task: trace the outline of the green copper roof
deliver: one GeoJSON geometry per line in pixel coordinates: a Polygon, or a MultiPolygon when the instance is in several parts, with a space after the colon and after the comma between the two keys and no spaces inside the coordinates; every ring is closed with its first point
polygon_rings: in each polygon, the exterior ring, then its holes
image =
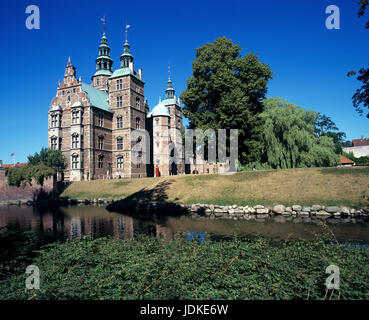
{"type": "Polygon", "coordinates": [[[153,108],[153,109],[150,115],[151,116],[155,117],[156,116],[165,116],[170,117],[170,114],[168,108],[164,106],[163,102],[159,102],[159,104],[153,108]]]}
{"type": "Polygon", "coordinates": [[[140,78],[138,73],[134,71],[127,67],[123,67],[125,68],[121,68],[114,71],[110,78],[111,79],[119,77],[128,75],[132,75],[136,77],[139,80],[143,82],[141,78],[140,78]]]}
{"type": "Polygon", "coordinates": [[[90,103],[90,105],[106,111],[110,111],[109,108],[109,103],[108,101],[109,97],[107,93],[93,87],[92,86],[82,82],[82,89],[87,95],[89,99],[90,103]]]}
{"type": "Polygon", "coordinates": [[[166,99],[162,101],[163,105],[167,106],[170,105],[178,105],[179,107],[179,103],[175,100],[177,99],[172,98],[170,99],[166,99]]]}
{"type": "Polygon", "coordinates": [[[112,74],[113,73],[109,70],[101,69],[99,70],[97,70],[94,75],[94,76],[103,75],[111,76],[112,74]]]}

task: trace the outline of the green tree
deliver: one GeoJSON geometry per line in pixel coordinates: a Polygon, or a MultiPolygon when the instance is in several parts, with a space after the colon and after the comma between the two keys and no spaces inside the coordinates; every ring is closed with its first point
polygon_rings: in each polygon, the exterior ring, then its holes
{"type": "MultiPolygon", "coordinates": [[[[357,112],[361,115],[365,113],[364,109],[368,109],[366,116],[369,120],[369,68],[362,67],[359,71],[352,71],[348,72],[348,76],[353,76],[357,75],[357,80],[362,82],[362,86],[357,90],[352,98],[353,102],[353,105],[357,112]]],[[[369,4],[369,0],[360,0],[359,3],[360,7],[358,15],[359,17],[363,17],[369,4]]],[[[369,20],[366,24],[366,28],[369,28],[369,20]]]]}
{"type": "Polygon", "coordinates": [[[32,157],[32,155],[28,156],[28,163],[32,165],[37,165],[41,163],[48,167],[49,167],[55,170],[56,172],[61,171],[65,169],[67,165],[67,161],[60,150],[56,150],[48,149],[43,147],[39,153],[36,152],[32,157]]]}
{"type": "Polygon", "coordinates": [[[189,128],[212,129],[239,129],[239,162],[244,163],[260,160],[262,148],[261,139],[261,132],[263,123],[260,115],[263,110],[263,105],[261,101],[265,98],[268,80],[272,78],[272,73],[269,66],[259,61],[257,56],[251,53],[244,57],[240,56],[241,47],[225,37],[221,37],[210,43],[204,45],[196,50],[196,58],[192,64],[193,75],[187,80],[187,89],[182,93],[181,98],[185,106],[183,112],[189,120],[189,128]]]}
{"type": "Polygon", "coordinates": [[[339,130],[335,123],[331,120],[331,118],[325,115],[318,113],[318,117],[315,123],[315,134],[317,137],[326,136],[332,138],[335,145],[335,151],[338,155],[342,153],[342,148],[344,144],[346,136],[347,135],[343,132],[337,130],[339,130]]]}
{"type": "Polygon", "coordinates": [[[338,160],[333,139],[327,136],[322,136],[318,137],[315,135],[316,129],[315,125],[318,117],[318,113],[311,111],[306,111],[299,107],[280,98],[270,98],[263,101],[266,109],[261,116],[265,122],[263,133],[264,155],[263,161],[273,168],[279,168],[283,169],[287,168],[325,166],[331,166],[336,164],[338,160]]]}

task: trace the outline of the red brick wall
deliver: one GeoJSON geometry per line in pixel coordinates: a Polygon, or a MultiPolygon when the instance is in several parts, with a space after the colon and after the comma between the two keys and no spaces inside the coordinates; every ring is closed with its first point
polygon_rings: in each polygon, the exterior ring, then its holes
{"type": "Polygon", "coordinates": [[[0,202],[15,201],[32,201],[36,200],[41,193],[51,194],[56,188],[56,182],[53,176],[44,180],[43,186],[35,183],[33,180],[31,184],[28,183],[24,186],[17,187],[15,186],[8,186],[7,179],[5,175],[5,170],[0,169],[0,202]]]}

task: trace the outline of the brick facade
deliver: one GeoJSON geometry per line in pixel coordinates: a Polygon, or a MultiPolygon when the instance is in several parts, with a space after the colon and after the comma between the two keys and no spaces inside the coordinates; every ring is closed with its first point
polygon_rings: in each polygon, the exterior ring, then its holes
{"type": "MultiPolygon", "coordinates": [[[[52,100],[49,111],[48,130],[48,148],[61,150],[68,162],[67,168],[64,172],[64,181],[122,178],[139,178],[154,175],[154,165],[158,164],[160,175],[184,174],[184,162],[181,133],[182,125],[182,113],[179,100],[174,95],[165,100],[169,116],[163,116],[147,117],[150,113],[147,101],[144,94],[144,84],[141,68],[137,73],[134,68],[133,60],[128,42],[124,42],[124,51],[120,58],[120,68],[112,71],[113,60],[109,56],[110,50],[104,33],[99,48],[99,55],[96,61],[96,72],[92,77],[92,83],[89,85],[76,78],[76,69],[69,58],[65,71],[63,81],[57,86],[57,94],[52,100]],[[173,149],[179,150],[178,163],[175,167],[170,164],[170,156],[173,149]],[[160,130],[159,139],[154,135],[153,130],[160,130]],[[151,148],[143,147],[142,139],[146,141],[151,148]],[[143,159],[149,159],[151,163],[144,163],[143,159]],[[148,140],[143,138],[148,133],[148,140]],[[159,163],[155,163],[155,159],[159,159],[159,163]],[[161,124],[156,127],[157,121],[161,124]],[[155,147],[158,142],[160,147],[155,147]]],[[[174,93],[174,88],[169,90],[174,93]]]]}

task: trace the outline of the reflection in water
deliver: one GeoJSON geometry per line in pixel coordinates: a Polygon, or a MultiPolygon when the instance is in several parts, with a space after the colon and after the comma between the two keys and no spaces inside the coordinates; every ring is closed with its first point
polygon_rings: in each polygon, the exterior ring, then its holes
{"type": "MultiPolygon", "coordinates": [[[[156,217],[150,216],[149,219],[136,218],[126,215],[115,213],[109,213],[103,206],[79,206],[63,207],[52,209],[40,209],[32,207],[23,207],[11,206],[7,207],[0,207],[0,227],[6,227],[11,230],[18,231],[30,230],[42,233],[50,233],[57,239],[76,239],[86,235],[94,239],[109,236],[122,239],[131,239],[137,234],[144,234],[166,239],[181,238],[205,244],[206,235],[216,238],[236,234],[248,237],[255,234],[259,234],[270,237],[282,239],[304,239],[309,240],[313,239],[315,234],[320,234],[327,231],[323,227],[315,223],[296,223],[260,222],[240,220],[238,221],[228,220],[193,219],[185,217],[156,217]]],[[[355,241],[369,241],[369,224],[363,224],[343,223],[328,226],[338,240],[355,241]]],[[[3,233],[5,229],[0,229],[3,233]]]]}
{"type": "Polygon", "coordinates": [[[205,243],[206,233],[204,232],[191,232],[191,231],[186,234],[186,236],[187,240],[192,241],[197,241],[198,239],[199,244],[202,245],[205,243]]]}

